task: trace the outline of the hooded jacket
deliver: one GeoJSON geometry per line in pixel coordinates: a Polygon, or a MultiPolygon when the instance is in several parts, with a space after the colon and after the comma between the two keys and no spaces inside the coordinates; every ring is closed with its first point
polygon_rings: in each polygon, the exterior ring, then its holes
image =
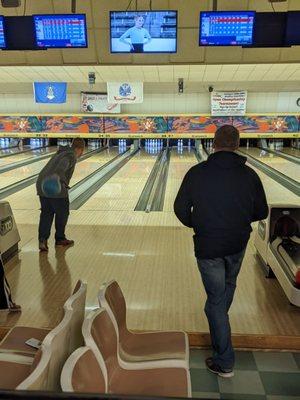
{"type": "Polygon", "coordinates": [[[60,179],[61,185],[61,192],[56,195],[50,196],[53,198],[64,198],[68,197],[69,183],[74,171],[75,165],[77,160],[74,149],[68,146],[60,146],[56,154],[52,157],[39,174],[36,184],[37,194],[42,197],[46,197],[45,196],[42,190],[42,183],[45,178],[50,177],[54,175],[58,175],[60,179]]]}
{"type": "Polygon", "coordinates": [[[185,176],[174,203],[174,210],[177,217],[183,224],[194,229],[194,242],[195,254],[198,259],[208,259],[222,257],[240,252],[246,247],[252,230],[251,223],[258,220],[265,219],[268,215],[268,207],[264,190],[261,182],[256,172],[245,164],[247,159],[233,152],[221,151],[210,155],[207,160],[191,168],[185,176]]]}

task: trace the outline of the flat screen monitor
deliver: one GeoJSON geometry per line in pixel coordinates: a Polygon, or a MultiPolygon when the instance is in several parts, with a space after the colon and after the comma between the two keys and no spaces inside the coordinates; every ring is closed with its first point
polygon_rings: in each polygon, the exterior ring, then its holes
{"type": "Polygon", "coordinates": [[[83,48],[87,47],[87,41],[86,18],[85,14],[56,14],[54,15],[48,14],[42,15],[33,15],[35,31],[36,42],[37,48],[83,48]]]}
{"type": "Polygon", "coordinates": [[[111,52],[114,53],[176,53],[177,49],[177,11],[172,11],[112,11],[110,14],[110,30],[111,52]]]}
{"type": "Polygon", "coordinates": [[[0,16],[0,49],[4,49],[6,46],[5,34],[5,30],[4,25],[5,27],[4,18],[3,16],[0,16]]]}
{"type": "Polygon", "coordinates": [[[258,12],[256,14],[253,45],[255,47],[280,47],[284,46],[286,25],[286,12],[258,12]]]}
{"type": "Polygon", "coordinates": [[[6,50],[36,50],[33,22],[32,16],[10,16],[8,17],[4,17],[5,25],[6,46],[6,50]]]}
{"type": "Polygon", "coordinates": [[[287,46],[300,45],[300,11],[290,11],[287,13],[286,30],[285,39],[285,43],[287,46]]]}
{"type": "Polygon", "coordinates": [[[255,11],[218,11],[214,12],[200,12],[200,29],[199,46],[236,46],[251,45],[253,41],[253,32],[255,16],[255,11]]]}

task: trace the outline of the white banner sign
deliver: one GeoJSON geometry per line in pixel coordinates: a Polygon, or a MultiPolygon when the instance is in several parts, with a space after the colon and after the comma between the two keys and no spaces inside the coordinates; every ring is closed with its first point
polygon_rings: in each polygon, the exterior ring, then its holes
{"type": "Polygon", "coordinates": [[[143,103],[143,82],[108,82],[107,84],[108,100],[110,103],[129,104],[139,103],[143,103]]]}
{"type": "Polygon", "coordinates": [[[211,116],[234,116],[245,115],[246,111],[247,91],[229,91],[221,92],[215,91],[211,93],[211,116]]]}
{"type": "Polygon", "coordinates": [[[86,92],[82,92],[81,95],[81,112],[94,113],[121,113],[120,104],[112,103],[108,103],[108,99],[106,94],[92,93],[86,92]]]}

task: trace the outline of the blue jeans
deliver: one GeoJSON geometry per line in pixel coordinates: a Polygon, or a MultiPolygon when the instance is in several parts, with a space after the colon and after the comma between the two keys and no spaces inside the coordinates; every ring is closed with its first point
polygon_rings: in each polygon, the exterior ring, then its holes
{"type": "Polygon", "coordinates": [[[223,369],[231,369],[234,365],[234,352],[231,340],[231,331],[228,313],[230,307],[233,300],[236,284],[237,277],[240,270],[243,259],[246,249],[236,254],[220,258],[208,259],[197,259],[198,267],[201,274],[207,296],[207,300],[205,306],[205,312],[208,320],[213,351],[213,361],[223,369]]]}

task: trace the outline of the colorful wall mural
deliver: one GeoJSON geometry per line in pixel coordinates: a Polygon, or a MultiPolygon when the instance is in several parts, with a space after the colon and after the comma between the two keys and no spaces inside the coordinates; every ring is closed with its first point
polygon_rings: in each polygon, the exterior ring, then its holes
{"type": "Polygon", "coordinates": [[[121,116],[117,117],[105,117],[104,120],[105,132],[114,133],[149,133],[147,132],[156,133],[164,133],[168,132],[168,117],[138,116],[121,116]]]}
{"type": "Polygon", "coordinates": [[[46,115],[36,116],[0,116],[0,132],[7,133],[11,132],[28,133],[106,133],[124,133],[128,134],[133,133],[156,133],[160,134],[167,133],[171,134],[186,133],[214,133],[217,128],[225,124],[232,124],[238,128],[241,133],[288,133],[300,131],[300,115],[249,115],[237,117],[214,117],[207,115],[194,115],[190,116],[186,115],[176,116],[144,116],[140,115],[132,116],[111,116],[113,115],[105,116],[63,115],[53,116],[46,115]]]}

